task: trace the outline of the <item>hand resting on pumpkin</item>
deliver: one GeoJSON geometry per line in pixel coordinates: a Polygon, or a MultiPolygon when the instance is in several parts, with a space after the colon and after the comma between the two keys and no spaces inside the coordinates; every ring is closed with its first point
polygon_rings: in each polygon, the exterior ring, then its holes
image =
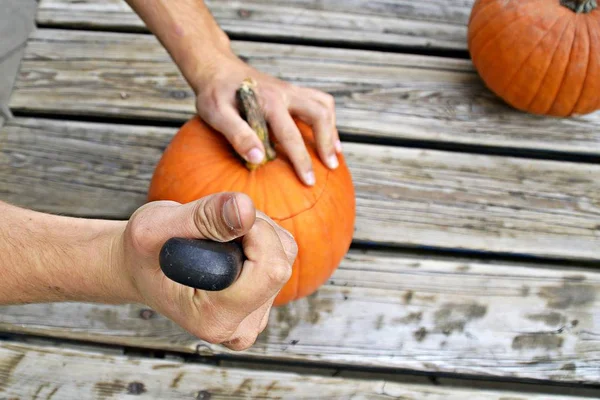
{"type": "Polygon", "coordinates": [[[238,193],[218,193],[184,205],[174,202],[151,202],[138,209],[128,221],[108,221],[57,216],[24,209],[0,202],[0,213],[4,220],[0,227],[0,249],[3,255],[0,259],[0,305],[66,301],[80,301],[110,303],[143,303],[172,320],[197,337],[209,342],[222,344],[234,350],[242,350],[251,346],[260,332],[265,328],[274,299],[289,277],[297,252],[297,246],[292,236],[255,208],[249,196],[238,193]],[[164,242],[173,236],[220,241],[241,240],[246,257],[240,277],[228,288],[217,292],[205,292],[175,283],[164,275],[158,263],[159,252],[164,242]]]}
{"type": "Polygon", "coordinates": [[[216,130],[222,133],[236,151],[252,164],[259,164],[265,155],[264,146],[250,127],[241,117],[236,107],[235,92],[244,79],[251,78],[258,83],[263,110],[273,136],[278,141],[293,165],[299,178],[307,185],[314,185],[315,179],[311,159],[293,117],[300,119],[313,128],[318,154],[324,165],[332,169],[337,168],[341,145],[336,127],[334,100],[332,96],[318,90],[296,86],[260,72],[243,61],[232,51],[228,37],[220,28],[202,1],[196,0],[180,0],[176,2],[164,0],[126,0],[138,14],[167,50],[196,94],[196,106],[199,116],[216,130]]]}

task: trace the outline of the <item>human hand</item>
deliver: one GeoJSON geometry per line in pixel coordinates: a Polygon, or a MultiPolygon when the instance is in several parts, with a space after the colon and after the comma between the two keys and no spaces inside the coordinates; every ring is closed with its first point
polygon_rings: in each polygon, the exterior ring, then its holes
{"type": "Polygon", "coordinates": [[[259,164],[265,157],[264,145],[255,133],[241,116],[236,105],[235,93],[244,79],[251,78],[257,83],[259,100],[271,133],[278,141],[294,167],[297,174],[304,183],[310,186],[314,185],[315,179],[311,160],[300,132],[293,120],[293,116],[312,126],[315,137],[317,151],[324,164],[333,170],[339,166],[337,155],[342,152],[335,119],[335,104],[332,96],[314,89],[298,87],[260,72],[246,64],[232,53],[224,52],[202,67],[202,72],[192,81],[197,97],[196,105],[199,116],[216,130],[222,133],[239,155],[252,164],[259,164]]]}
{"type": "Polygon", "coordinates": [[[297,246],[292,236],[262,213],[256,211],[250,198],[244,194],[234,193],[218,193],[184,205],[169,201],[152,202],[143,206],[133,214],[124,231],[116,259],[129,273],[139,294],[139,300],[171,319],[195,336],[214,344],[223,344],[232,350],[243,350],[249,348],[266,326],[272,304],[279,291],[291,276],[291,268],[297,253],[297,246]],[[176,283],[165,276],[158,263],[160,248],[171,237],[206,239],[223,242],[240,238],[246,258],[239,278],[227,289],[216,292],[202,291],[176,283]]]}

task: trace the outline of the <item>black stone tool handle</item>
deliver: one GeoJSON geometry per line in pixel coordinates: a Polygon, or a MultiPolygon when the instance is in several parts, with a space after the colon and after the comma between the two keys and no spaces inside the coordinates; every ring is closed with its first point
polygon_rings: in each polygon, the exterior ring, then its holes
{"type": "Polygon", "coordinates": [[[219,291],[225,289],[234,283],[241,271],[245,258],[241,244],[237,242],[218,242],[207,240],[176,238],[171,238],[165,242],[160,252],[159,263],[164,274],[173,281],[197,289],[209,291],[219,291]]]}

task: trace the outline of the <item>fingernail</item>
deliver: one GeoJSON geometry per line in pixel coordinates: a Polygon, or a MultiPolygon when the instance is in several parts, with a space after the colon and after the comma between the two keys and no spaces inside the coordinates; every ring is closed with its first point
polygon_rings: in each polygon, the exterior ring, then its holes
{"type": "Polygon", "coordinates": [[[235,197],[231,197],[224,203],[222,212],[223,214],[223,218],[226,223],[230,229],[234,230],[238,230],[242,228],[242,224],[240,215],[239,211],[235,197]]]}
{"type": "Polygon", "coordinates": [[[255,164],[259,164],[263,161],[264,157],[264,155],[262,151],[258,148],[252,148],[247,154],[247,159],[250,163],[255,164]]]}
{"type": "Polygon", "coordinates": [[[316,181],[315,176],[313,171],[308,171],[310,172],[305,173],[305,178],[306,184],[310,186],[314,185],[316,181]]]}
{"type": "Polygon", "coordinates": [[[339,163],[336,155],[334,154],[333,154],[328,157],[328,164],[330,168],[334,169],[338,167],[339,163]]]}
{"type": "Polygon", "coordinates": [[[337,140],[335,143],[335,149],[337,153],[341,153],[342,151],[342,145],[340,140],[337,140]]]}

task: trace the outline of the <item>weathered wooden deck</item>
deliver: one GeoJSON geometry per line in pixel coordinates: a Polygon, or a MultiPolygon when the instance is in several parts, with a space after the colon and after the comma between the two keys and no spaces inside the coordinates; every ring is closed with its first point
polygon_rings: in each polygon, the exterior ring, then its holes
{"type": "MultiPolygon", "coordinates": [[[[0,307],[0,329],[7,340],[0,343],[0,399],[75,399],[132,396],[169,399],[262,398],[539,399],[600,397],[600,288],[600,113],[563,120],[530,116],[508,108],[485,89],[467,58],[465,37],[471,0],[381,1],[254,0],[238,2],[215,0],[207,2],[222,27],[234,38],[234,50],[256,68],[292,82],[325,90],[336,97],[338,125],[358,195],[355,244],[334,276],[315,296],[273,310],[269,326],[252,349],[240,354],[198,340],[142,305],[119,306],[73,303],[0,307]]],[[[0,199],[42,211],[88,217],[126,218],[144,202],[153,168],[173,134],[194,112],[194,97],[166,52],[122,0],[40,0],[36,29],[29,41],[10,105],[15,116],[0,132],[0,199]]]]}

